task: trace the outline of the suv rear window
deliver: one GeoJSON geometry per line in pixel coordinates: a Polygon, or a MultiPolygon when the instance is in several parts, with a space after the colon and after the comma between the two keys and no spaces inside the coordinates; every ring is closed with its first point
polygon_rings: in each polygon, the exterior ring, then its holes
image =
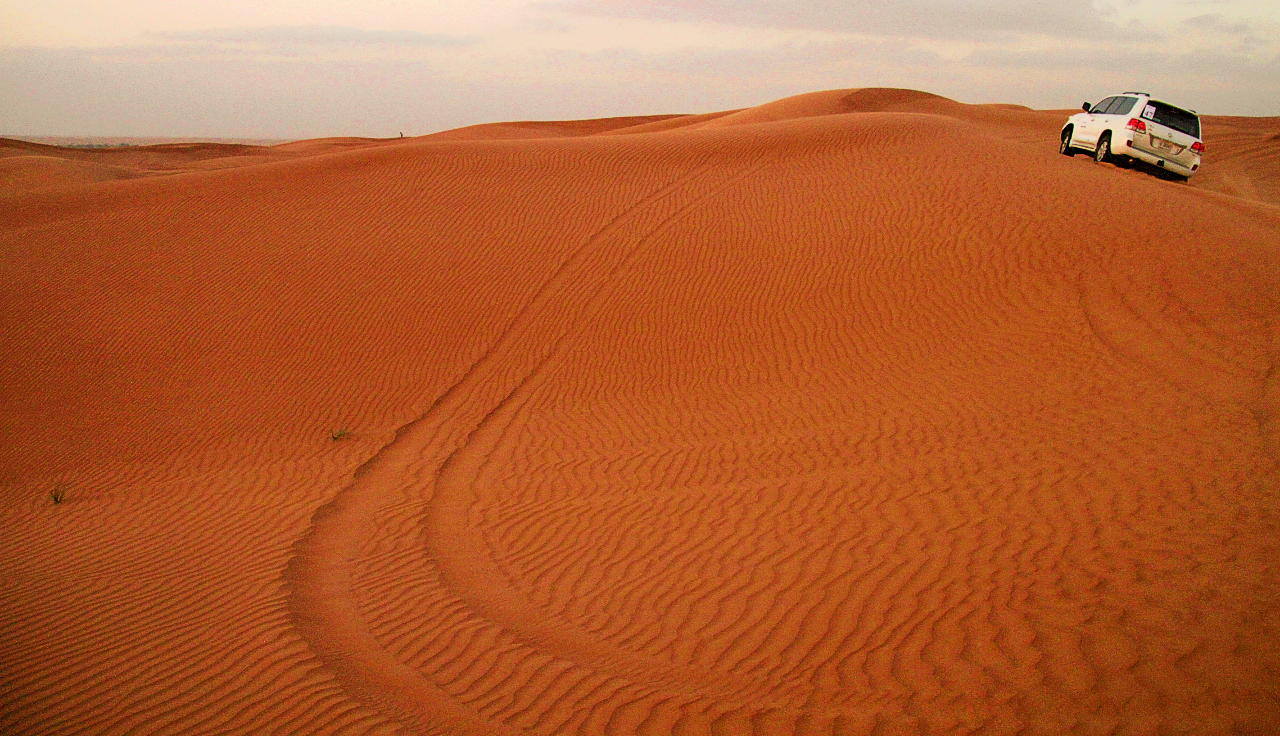
{"type": "Polygon", "coordinates": [[[1198,116],[1188,111],[1160,102],[1152,100],[1147,104],[1142,112],[1142,117],[1200,139],[1200,122],[1198,116]]]}

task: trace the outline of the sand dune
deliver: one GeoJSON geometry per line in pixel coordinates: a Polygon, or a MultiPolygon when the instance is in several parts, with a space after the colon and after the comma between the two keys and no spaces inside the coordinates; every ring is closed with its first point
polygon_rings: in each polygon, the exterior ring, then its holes
{"type": "Polygon", "coordinates": [[[16,193],[88,184],[121,179],[135,178],[143,175],[129,168],[87,161],[76,161],[54,156],[19,156],[0,157],[0,192],[16,193]]]}
{"type": "Polygon", "coordinates": [[[0,138],[0,165],[9,176],[0,181],[0,196],[30,189],[22,183],[35,178],[42,169],[29,160],[36,158],[44,159],[43,169],[51,169],[53,160],[77,162],[76,166],[62,166],[58,171],[93,172],[108,167],[113,171],[125,172],[120,176],[101,176],[96,178],[84,173],[77,177],[64,176],[65,184],[83,184],[115,178],[131,178],[252,165],[359,148],[401,143],[404,139],[336,138],[299,141],[268,146],[242,144],[188,142],[91,148],[62,147],[0,138]]]}
{"type": "Polygon", "coordinates": [[[909,90],[883,89],[857,89],[853,90],[833,90],[799,95],[741,111],[703,123],[699,127],[717,127],[861,112],[915,112],[937,114],[947,114],[956,112],[966,107],[957,102],[934,94],[909,90]]]}
{"type": "Polygon", "coordinates": [[[564,137],[573,137],[625,131],[657,125],[669,121],[682,121],[693,116],[683,115],[653,115],[568,121],[534,121],[481,124],[428,135],[420,138],[438,141],[529,139],[564,137]]]}
{"type": "Polygon", "coordinates": [[[1280,571],[1276,570],[1280,383],[1280,221],[1273,121],[1209,118],[1205,173],[1187,185],[1055,153],[1062,113],[961,103],[903,90],[836,90],[716,115],[498,126],[403,141],[331,139],[230,152],[207,148],[67,153],[64,165],[133,166],[139,177],[1,194],[0,525],[0,734],[918,734],[1271,733],[1280,718],[1280,571]]]}

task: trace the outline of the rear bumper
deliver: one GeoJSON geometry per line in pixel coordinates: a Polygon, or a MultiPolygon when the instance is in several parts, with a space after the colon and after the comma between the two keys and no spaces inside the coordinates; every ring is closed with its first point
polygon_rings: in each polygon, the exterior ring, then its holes
{"type": "Polygon", "coordinates": [[[1162,157],[1156,154],[1136,148],[1132,144],[1132,139],[1127,137],[1122,140],[1117,140],[1113,146],[1115,153],[1122,154],[1185,177],[1190,177],[1195,173],[1199,165],[1198,160],[1192,165],[1196,168],[1190,168],[1182,164],[1162,157]]]}

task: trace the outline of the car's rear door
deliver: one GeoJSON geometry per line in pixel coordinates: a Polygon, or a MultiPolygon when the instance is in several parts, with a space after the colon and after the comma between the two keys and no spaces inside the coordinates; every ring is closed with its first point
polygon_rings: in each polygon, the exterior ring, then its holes
{"type": "Polygon", "coordinates": [[[1135,148],[1189,168],[1195,163],[1196,155],[1191,149],[1192,144],[1200,139],[1200,127],[1198,118],[1194,113],[1157,101],[1150,101],[1139,113],[1139,118],[1145,123],[1146,133],[1135,133],[1133,143],[1135,148]]]}

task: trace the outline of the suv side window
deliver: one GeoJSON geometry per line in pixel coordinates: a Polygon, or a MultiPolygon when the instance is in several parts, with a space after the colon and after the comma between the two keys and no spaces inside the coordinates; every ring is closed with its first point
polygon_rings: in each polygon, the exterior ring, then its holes
{"type": "Polygon", "coordinates": [[[1126,97],[1122,96],[1116,98],[1116,102],[1112,105],[1107,114],[1124,115],[1129,115],[1138,99],[1134,97],[1126,97]]]}
{"type": "Polygon", "coordinates": [[[1118,98],[1114,97],[1108,97],[1101,101],[1090,109],[1090,114],[1094,114],[1098,115],[1103,114],[1107,114],[1107,108],[1118,98]]]}

